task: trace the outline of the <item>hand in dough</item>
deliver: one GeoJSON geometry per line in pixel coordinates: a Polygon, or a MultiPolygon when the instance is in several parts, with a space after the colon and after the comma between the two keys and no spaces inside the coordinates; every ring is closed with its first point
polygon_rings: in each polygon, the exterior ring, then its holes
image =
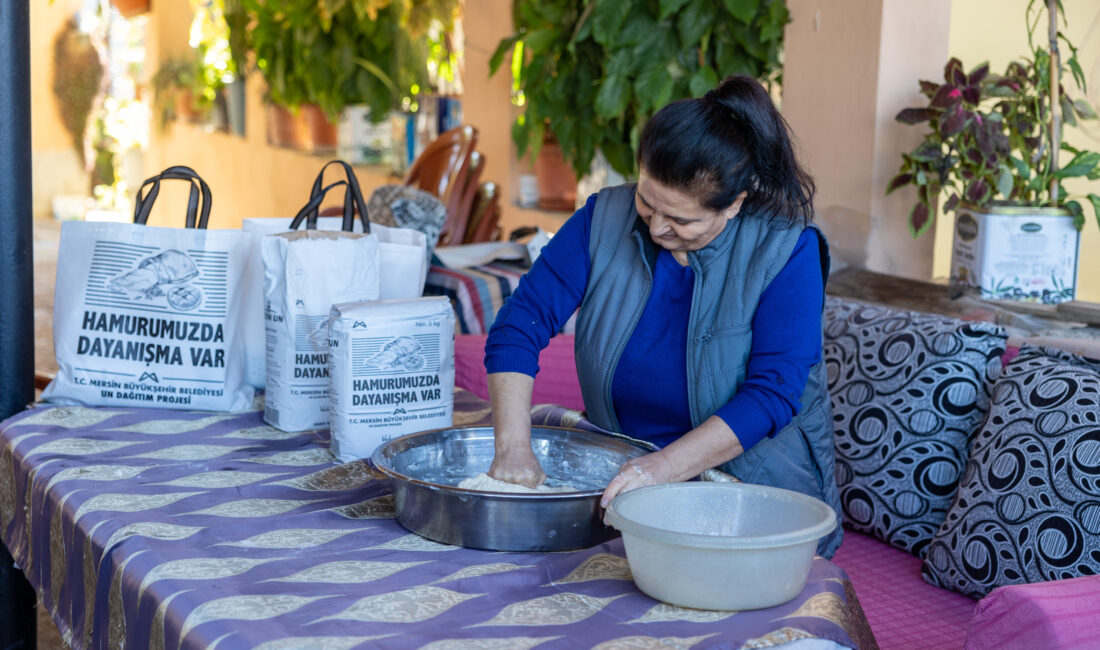
{"type": "Polygon", "coordinates": [[[546,476],[529,445],[525,445],[512,449],[505,450],[496,454],[488,472],[489,476],[498,480],[523,485],[532,488],[545,482],[546,476]]]}

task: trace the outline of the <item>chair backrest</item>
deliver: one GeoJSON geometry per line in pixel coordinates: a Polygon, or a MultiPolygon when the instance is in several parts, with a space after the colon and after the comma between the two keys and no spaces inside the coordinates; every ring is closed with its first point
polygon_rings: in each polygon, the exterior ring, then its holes
{"type": "Polygon", "coordinates": [[[476,150],[470,153],[469,165],[464,178],[462,187],[455,190],[458,195],[457,205],[456,209],[448,213],[446,221],[441,229],[439,239],[440,245],[456,245],[468,242],[464,239],[471,218],[481,176],[485,167],[485,156],[476,150]]]}
{"type": "Polygon", "coordinates": [[[479,184],[476,198],[471,211],[471,215],[464,239],[465,243],[470,243],[499,240],[501,235],[499,200],[499,192],[495,183],[490,181],[479,184]]]}
{"type": "Polygon", "coordinates": [[[443,202],[447,210],[448,220],[457,217],[468,172],[470,157],[476,146],[477,140],[477,130],[472,126],[464,125],[445,132],[427,146],[412,164],[404,180],[404,184],[415,186],[436,196],[443,202]]]}

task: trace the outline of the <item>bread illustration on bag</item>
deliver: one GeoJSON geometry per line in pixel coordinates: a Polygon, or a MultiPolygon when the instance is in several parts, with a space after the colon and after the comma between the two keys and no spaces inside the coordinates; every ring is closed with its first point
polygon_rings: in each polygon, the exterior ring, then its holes
{"type": "Polygon", "coordinates": [[[108,287],[112,292],[124,294],[133,299],[145,299],[150,300],[164,295],[169,305],[178,310],[185,311],[194,309],[202,303],[202,291],[196,287],[182,284],[196,277],[199,273],[197,266],[189,256],[177,250],[169,249],[157,255],[143,259],[135,269],[117,276],[108,282],[108,287]]]}
{"type": "Polygon", "coordinates": [[[409,371],[414,371],[423,368],[426,362],[423,355],[419,354],[423,346],[411,336],[400,336],[386,343],[380,351],[372,357],[364,362],[364,368],[392,369],[397,368],[403,368],[409,371]]]}

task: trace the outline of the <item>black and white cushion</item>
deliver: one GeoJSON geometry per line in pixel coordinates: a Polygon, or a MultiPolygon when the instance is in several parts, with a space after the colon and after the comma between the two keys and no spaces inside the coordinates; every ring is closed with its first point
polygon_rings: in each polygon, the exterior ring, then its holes
{"type": "Polygon", "coordinates": [[[966,321],[831,298],[827,299],[824,354],[833,409],[837,480],[846,525],[919,556],[933,537],[950,504],[967,459],[968,443],[987,410],[991,388],[999,373],[1006,340],[1004,329],[990,323],[966,321]]]}
{"type": "Polygon", "coordinates": [[[426,235],[429,258],[437,243],[446,218],[446,208],[438,198],[429,193],[414,187],[402,185],[383,185],[374,190],[368,202],[367,208],[372,220],[383,225],[418,230],[426,235]]]}
{"type": "Polygon", "coordinates": [[[1008,364],[994,389],[989,415],[973,442],[970,459],[953,503],[927,552],[922,571],[925,581],[979,598],[1001,585],[1078,577],[1100,573],[1100,362],[1052,349],[1023,346],[1019,355],[1008,364]]]}

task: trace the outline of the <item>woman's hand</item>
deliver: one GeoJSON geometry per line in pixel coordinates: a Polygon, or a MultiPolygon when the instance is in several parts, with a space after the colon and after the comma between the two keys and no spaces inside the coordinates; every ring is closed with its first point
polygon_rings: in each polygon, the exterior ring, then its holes
{"type": "Polygon", "coordinates": [[[498,451],[495,455],[488,473],[492,478],[533,488],[545,482],[546,476],[529,445],[523,447],[519,446],[498,451]]]}
{"type": "Polygon", "coordinates": [[[622,466],[618,474],[609,484],[605,490],[601,499],[601,506],[606,508],[617,494],[645,486],[675,482],[680,480],[680,473],[668,458],[664,451],[658,451],[630,460],[622,466]]]}
{"type": "Polygon", "coordinates": [[[488,385],[493,414],[494,440],[494,458],[488,473],[492,478],[529,487],[534,487],[546,481],[546,475],[538,463],[531,446],[531,432],[530,409],[533,386],[533,377],[520,373],[503,372],[488,374],[488,385]]]}
{"type": "Polygon", "coordinates": [[[606,488],[601,499],[601,506],[606,508],[617,494],[644,486],[684,481],[698,475],[705,470],[719,465],[743,453],[743,449],[736,435],[719,416],[711,416],[702,424],[661,450],[630,460],[622,466],[619,473],[606,488]]]}

